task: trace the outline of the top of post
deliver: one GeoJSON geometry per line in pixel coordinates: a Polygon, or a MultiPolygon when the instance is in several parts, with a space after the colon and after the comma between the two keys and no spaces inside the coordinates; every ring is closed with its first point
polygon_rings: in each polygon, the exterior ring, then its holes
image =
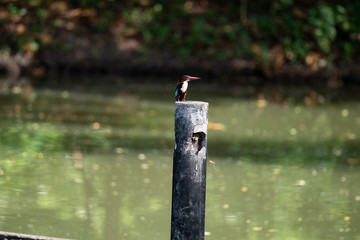
{"type": "Polygon", "coordinates": [[[203,107],[210,105],[209,104],[208,102],[198,101],[177,101],[176,100],[175,105],[181,106],[179,105],[186,105],[196,107],[196,106],[198,107],[202,106],[203,107]]]}

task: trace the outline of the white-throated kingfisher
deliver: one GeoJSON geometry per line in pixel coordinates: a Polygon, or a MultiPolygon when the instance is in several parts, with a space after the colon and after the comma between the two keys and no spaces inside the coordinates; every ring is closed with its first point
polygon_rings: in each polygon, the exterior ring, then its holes
{"type": "Polygon", "coordinates": [[[194,80],[201,79],[198,77],[194,77],[187,75],[183,75],[182,77],[177,84],[177,86],[175,92],[175,97],[176,101],[185,101],[185,98],[188,87],[188,82],[194,80]]]}

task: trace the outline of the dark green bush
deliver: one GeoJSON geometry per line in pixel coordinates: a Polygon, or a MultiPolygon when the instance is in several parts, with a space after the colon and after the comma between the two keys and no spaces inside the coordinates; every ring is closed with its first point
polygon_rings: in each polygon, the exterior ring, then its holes
{"type": "MultiPolygon", "coordinates": [[[[268,52],[272,47],[280,45],[288,61],[303,61],[311,53],[317,53],[323,58],[330,60],[354,60],[359,53],[360,45],[360,2],[347,0],[341,1],[313,1],[277,0],[269,1],[261,0],[251,1],[245,0],[213,1],[157,1],[129,0],[125,1],[105,0],[63,0],[56,1],[32,0],[24,1],[6,1],[0,5],[0,31],[2,35],[0,42],[0,50],[13,53],[21,52],[36,57],[38,53],[52,50],[54,43],[59,50],[57,36],[64,33],[76,36],[80,35],[103,39],[103,35],[112,36],[115,40],[122,37],[129,38],[136,38],[142,42],[146,49],[155,49],[177,54],[184,59],[188,59],[193,56],[215,60],[224,60],[236,57],[257,57],[265,61],[269,60],[268,52]],[[120,23],[124,24],[126,29],[133,34],[123,36],[118,36],[123,33],[110,31],[120,23]]],[[[71,47],[71,43],[61,42],[62,45],[71,47]]],[[[60,47],[60,49],[67,49],[70,47],[60,47]]]]}

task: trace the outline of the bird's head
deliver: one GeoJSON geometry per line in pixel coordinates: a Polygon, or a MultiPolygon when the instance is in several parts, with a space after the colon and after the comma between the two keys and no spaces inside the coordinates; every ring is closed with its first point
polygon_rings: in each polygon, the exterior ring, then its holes
{"type": "Polygon", "coordinates": [[[196,80],[201,79],[199,77],[195,77],[187,75],[183,75],[180,81],[178,82],[182,82],[196,80]]]}

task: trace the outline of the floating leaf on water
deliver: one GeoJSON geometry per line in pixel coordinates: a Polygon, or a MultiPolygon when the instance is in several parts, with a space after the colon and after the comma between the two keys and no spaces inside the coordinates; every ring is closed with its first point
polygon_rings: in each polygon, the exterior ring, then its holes
{"type": "Polygon", "coordinates": [[[127,149],[119,147],[118,146],[115,150],[115,151],[117,154],[121,154],[127,152],[127,149]]]}
{"type": "Polygon", "coordinates": [[[341,115],[344,117],[348,117],[349,113],[349,110],[348,109],[344,109],[341,111],[341,115]]]}
{"type": "Polygon", "coordinates": [[[138,156],[139,160],[145,160],[146,159],[146,155],[142,153],[141,152],[138,156]]]}
{"type": "Polygon", "coordinates": [[[279,168],[275,168],[274,170],[273,168],[273,173],[276,175],[280,173],[280,169],[279,168]]]}
{"type": "Polygon", "coordinates": [[[102,126],[101,125],[99,122],[94,122],[92,125],[93,129],[97,130],[98,129],[102,126]]]}
{"type": "Polygon", "coordinates": [[[74,150],[72,154],[72,158],[75,160],[81,160],[82,158],[82,152],[79,150],[74,150]]]}
{"type": "Polygon", "coordinates": [[[145,169],[143,170],[149,169],[149,164],[145,163],[142,163],[141,165],[141,169],[145,169]]]}
{"type": "Polygon", "coordinates": [[[304,179],[300,179],[296,181],[296,185],[301,186],[305,186],[306,185],[306,181],[304,179]]]}
{"type": "Polygon", "coordinates": [[[341,148],[334,148],[333,150],[333,154],[336,156],[338,156],[342,155],[343,152],[341,148]]]}
{"type": "Polygon", "coordinates": [[[267,105],[268,104],[266,100],[264,99],[258,99],[256,103],[257,107],[260,108],[265,108],[267,105]]]}
{"type": "Polygon", "coordinates": [[[347,139],[351,140],[355,140],[356,138],[356,134],[351,132],[350,132],[346,134],[347,139]]]}
{"type": "Polygon", "coordinates": [[[68,91],[63,91],[61,95],[63,97],[61,98],[67,99],[69,96],[70,95],[68,91]]]}
{"type": "Polygon", "coordinates": [[[294,112],[297,114],[299,114],[301,112],[301,108],[298,106],[294,108],[294,112]]]}
{"type": "Polygon", "coordinates": [[[83,184],[84,180],[81,178],[76,178],[75,177],[74,182],[79,184],[83,184]]]}
{"type": "Polygon", "coordinates": [[[225,124],[222,123],[210,122],[208,124],[208,129],[222,131],[226,129],[226,128],[225,124]]]}
{"type": "Polygon", "coordinates": [[[297,129],[293,128],[290,129],[290,134],[292,135],[296,135],[297,133],[297,129]]]}
{"type": "Polygon", "coordinates": [[[235,224],[237,220],[237,216],[235,215],[226,215],[225,218],[225,220],[229,223],[235,224]]]}
{"type": "Polygon", "coordinates": [[[262,231],[263,228],[261,227],[253,227],[252,230],[255,231],[262,231]]]}

